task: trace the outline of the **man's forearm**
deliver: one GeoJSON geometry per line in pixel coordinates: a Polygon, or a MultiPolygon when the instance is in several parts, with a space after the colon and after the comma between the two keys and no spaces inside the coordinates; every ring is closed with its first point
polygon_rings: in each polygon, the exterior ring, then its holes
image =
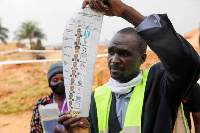
{"type": "Polygon", "coordinates": [[[126,6],[125,10],[126,9],[123,13],[121,17],[123,18],[135,26],[138,26],[145,18],[145,17],[133,8],[129,6],[126,6]]]}

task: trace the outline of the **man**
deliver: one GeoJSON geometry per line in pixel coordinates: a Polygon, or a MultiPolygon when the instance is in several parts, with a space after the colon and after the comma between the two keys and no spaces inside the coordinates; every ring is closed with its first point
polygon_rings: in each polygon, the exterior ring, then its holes
{"type": "Polygon", "coordinates": [[[75,46],[75,53],[79,53],[80,46],[75,46]]]}
{"type": "Polygon", "coordinates": [[[131,7],[118,0],[106,0],[104,4],[101,0],[85,0],[83,3],[83,9],[88,3],[94,11],[99,11],[108,16],[118,16],[123,18],[132,24],[136,27],[137,35],[133,28],[126,28],[119,31],[116,34],[112,39],[108,47],[108,62],[111,78],[108,83],[96,89],[92,95],[89,118],[72,117],[69,112],[60,114],[58,122],[63,124],[69,132],[88,132],[90,131],[96,133],[118,133],[122,131],[125,133],[172,133],[178,108],[189,87],[196,82],[199,77],[200,69],[199,65],[200,61],[199,56],[188,42],[178,34],[175,31],[171,23],[166,15],[158,15],[154,14],[147,17],[146,18],[131,7]],[[146,60],[146,47],[144,42],[143,38],[148,45],[158,56],[161,60],[162,63],[159,63],[152,66],[149,71],[140,72],[140,65],[146,60]]]}
{"type": "Polygon", "coordinates": [[[72,72],[73,73],[69,76],[75,78],[77,77],[76,72],[77,71],[73,69],[72,72]]]}
{"type": "MultiPolygon", "coordinates": [[[[185,112],[187,113],[185,105],[186,106],[188,105],[186,105],[189,101],[189,107],[188,107],[192,113],[192,119],[193,117],[195,131],[196,133],[200,133],[200,86],[199,84],[195,84],[191,91],[188,95],[189,95],[187,98],[187,95],[184,99],[183,104],[185,112]]],[[[190,125],[189,124],[190,128],[191,130],[191,124],[192,123],[188,122],[190,125]]],[[[189,121],[190,119],[188,118],[187,120],[189,121]]]]}
{"type": "Polygon", "coordinates": [[[77,85],[75,83],[75,79],[73,78],[70,79],[71,83],[69,85],[73,86],[77,85]]]}
{"type": "Polygon", "coordinates": [[[73,100],[72,97],[73,99],[73,94],[71,92],[69,95],[69,100],[73,100]]]}
{"type": "Polygon", "coordinates": [[[75,93],[74,88],[74,86],[70,86],[70,90],[69,93],[75,93]]]}
{"type": "Polygon", "coordinates": [[[73,43],[77,46],[80,46],[81,45],[80,41],[80,37],[77,37],[76,40],[77,41],[73,43]]]}
{"type": "Polygon", "coordinates": [[[77,34],[75,34],[75,36],[80,37],[82,37],[81,30],[79,27],[77,30],[77,34]]]}
{"type": "Polygon", "coordinates": [[[191,130],[191,126],[190,111],[192,114],[192,119],[193,117],[195,131],[196,133],[200,133],[200,87],[198,83],[197,82],[187,94],[184,98],[182,102],[183,104],[184,114],[187,120],[187,123],[189,127],[189,130],[191,130]]]}
{"type": "Polygon", "coordinates": [[[78,55],[79,54],[74,54],[74,58],[72,58],[72,62],[73,61],[79,62],[78,55]]]}
{"type": "Polygon", "coordinates": [[[78,62],[73,62],[73,67],[70,69],[74,70],[78,70],[77,63],[78,62]]]}
{"type": "Polygon", "coordinates": [[[70,89],[69,93],[75,93],[73,84],[71,87],[70,85],[70,89]]]}

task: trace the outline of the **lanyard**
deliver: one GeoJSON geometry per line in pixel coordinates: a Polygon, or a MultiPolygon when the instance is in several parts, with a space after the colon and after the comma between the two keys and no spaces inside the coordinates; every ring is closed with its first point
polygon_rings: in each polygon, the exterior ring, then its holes
{"type": "MultiPolygon", "coordinates": [[[[66,104],[67,102],[65,97],[64,103],[63,101],[63,105],[61,111],[62,112],[63,112],[66,104]]],[[[54,97],[53,95],[53,103],[56,103],[54,97]]]]}

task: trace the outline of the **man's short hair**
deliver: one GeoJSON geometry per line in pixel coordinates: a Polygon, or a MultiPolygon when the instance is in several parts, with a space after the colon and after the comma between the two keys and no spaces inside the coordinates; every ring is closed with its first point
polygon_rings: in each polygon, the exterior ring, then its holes
{"type": "Polygon", "coordinates": [[[128,34],[132,35],[136,37],[139,44],[139,49],[141,54],[146,53],[147,45],[145,41],[139,36],[133,27],[126,27],[128,28],[124,28],[118,31],[117,33],[122,34],[128,34]]]}

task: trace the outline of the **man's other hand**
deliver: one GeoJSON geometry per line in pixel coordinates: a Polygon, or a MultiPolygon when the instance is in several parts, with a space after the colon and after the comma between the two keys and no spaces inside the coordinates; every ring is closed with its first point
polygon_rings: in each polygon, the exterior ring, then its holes
{"type": "Polygon", "coordinates": [[[67,133],[89,133],[90,130],[89,127],[88,121],[84,118],[76,117],[72,117],[72,116],[69,111],[65,112],[64,112],[60,114],[58,119],[58,123],[64,126],[67,131],[67,133]]]}

